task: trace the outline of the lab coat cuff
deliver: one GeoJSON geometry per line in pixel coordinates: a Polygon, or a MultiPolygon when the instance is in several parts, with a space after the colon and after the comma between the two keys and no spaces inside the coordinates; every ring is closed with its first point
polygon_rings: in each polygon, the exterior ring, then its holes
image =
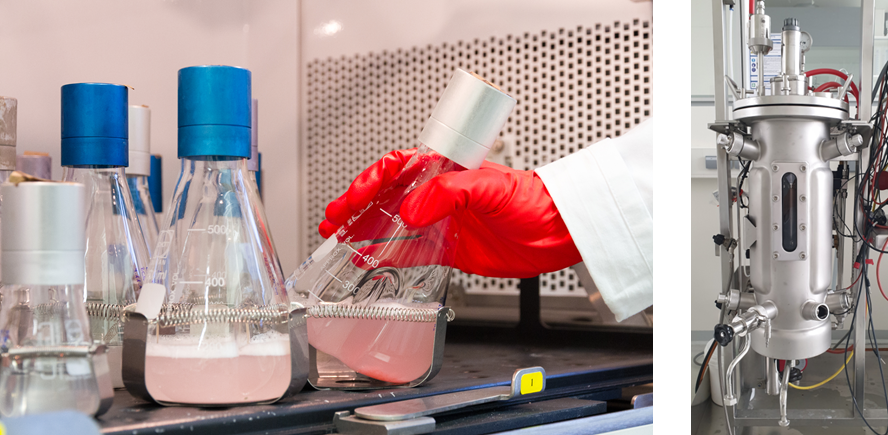
{"type": "Polygon", "coordinates": [[[536,170],[554,201],[603,299],[619,322],[653,304],[653,222],[633,179],[613,140],[607,139],[536,170]]]}

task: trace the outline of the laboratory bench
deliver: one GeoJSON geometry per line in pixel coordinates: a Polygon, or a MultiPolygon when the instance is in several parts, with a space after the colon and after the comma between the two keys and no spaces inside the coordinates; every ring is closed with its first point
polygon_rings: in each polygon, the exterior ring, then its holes
{"type": "MultiPolygon", "coordinates": [[[[455,322],[448,327],[443,367],[435,378],[416,388],[363,391],[318,391],[308,385],[299,393],[273,404],[222,408],[166,407],[141,401],[122,390],[116,392],[113,408],[98,419],[103,433],[135,435],[144,434],[298,434],[337,433],[333,421],[335,412],[401,400],[510,384],[513,372],[520,368],[540,366],[546,370],[546,386],[544,391],[501,402],[495,402],[435,415],[435,433],[492,433],[532,426],[549,429],[549,433],[568,433],[579,427],[586,433],[603,433],[652,423],[652,408],[633,401],[641,393],[652,393],[653,370],[652,333],[622,331],[618,328],[579,328],[559,330],[523,325],[508,327],[455,322]]],[[[653,401],[650,394],[644,401],[653,401]]]]}

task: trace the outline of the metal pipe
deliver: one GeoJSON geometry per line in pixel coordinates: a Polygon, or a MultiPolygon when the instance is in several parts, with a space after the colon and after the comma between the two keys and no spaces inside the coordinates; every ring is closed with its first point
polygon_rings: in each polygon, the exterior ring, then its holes
{"type": "MultiPolygon", "coordinates": [[[[716,85],[714,94],[715,106],[715,116],[717,121],[727,121],[728,117],[724,79],[725,73],[724,49],[723,14],[720,0],[712,0],[713,43],[714,71],[716,85]]],[[[730,167],[727,153],[722,148],[717,148],[717,155],[720,227],[720,233],[729,239],[732,231],[730,176],[730,167]]],[[[722,276],[720,293],[724,294],[730,290],[730,283],[733,271],[733,259],[731,253],[723,244],[719,249],[720,253],[721,271],[722,276]]],[[[719,382],[723,389],[726,383],[724,368],[725,347],[719,345],[718,350],[719,382]]],[[[733,427],[726,407],[723,407],[729,435],[733,435],[733,427]]],[[[720,323],[725,321],[726,308],[722,308],[720,323]]]]}
{"type": "Polygon", "coordinates": [[[781,52],[781,73],[784,75],[797,76],[802,74],[801,67],[801,33],[799,29],[797,20],[793,18],[787,18],[784,24],[782,33],[781,52]]]}
{"type": "MultiPolygon", "coordinates": [[[[740,30],[741,64],[741,81],[744,90],[749,89],[751,85],[749,65],[749,55],[750,57],[749,42],[750,38],[748,24],[750,20],[749,10],[747,6],[747,2],[752,0],[742,0],[743,5],[739,8],[740,10],[739,16],[740,22],[740,30]]],[[[759,83],[761,86],[761,81],[759,83]]]]}
{"type": "MultiPolygon", "coordinates": [[[[862,289],[865,280],[857,278],[861,272],[859,268],[852,271],[852,282],[858,281],[858,285],[852,289],[856,313],[853,326],[854,332],[851,337],[854,342],[850,343],[856,348],[866,345],[866,315],[862,289]]],[[[854,394],[856,402],[862,405],[865,399],[865,352],[855,352],[853,357],[854,377],[853,381],[854,387],[854,394]]],[[[864,226],[864,215],[859,212],[859,207],[854,206],[854,229],[862,234],[864,226]]],[[[869,159],[866,153],[859,153],[857,171],[860,172],[869,159]]],[[[860,252],[863,243],[856,238],[853,244],[852,259],[856,262],[856,253],[860,252]]],[[[860,182],[859,177],[854,176],[854,192],[858,192],[860,182]]],[[[856,407],[852,407],[852,414],[857,415],[856,407]]],[[[851,203],[857,203],[857,198],[851,203]]]]}
{"type": "Polygon", "coordinates": [[[873,65],[874,22],[875,10],[874,0],[863,0],[861,10],[861,85],[859,91],[860,98],[858,119],[866,121],[870,119],[872,112],[873,65]]]}
{"type": "MultiPolygon", "coordinates": [[[[717,84],[715,94],[715,114],[717,123],[729,120],[726,97],[724,47],[723,21],[721,4],[720,0],[713,0],[713,34],[715,74],[717,84]]],[[[733,231],[731,177],[731,173],[729,157],[726,151],[720,147],[717,147],[718,186],[719,198],[720,233],[727,239],[731,239],[733,231]]],[[[730,291],[730,283],[734,267],[732,252],[728,250],[727,244],[723,244],[720,248],[721,273],[722,277],[721,293],[724,294],[730,291]]]]}
{"type": "Polygon", "coordinates": [[[768,395],[779,395],[780,385],[779,374],[777,370],[777,360],[770,358],[766,358],[766,362],[767,368],[766,372],[767,376],[767,386],[766,390],[768,395]]]}
{"type": "Polygon", "coordinates": [[[781,427],[788,427],[790,422],[787,418],[787,393],[789,381],[789,377],[791,370],[790,361],[787,361],[784,367],[783,378],[780,388],[779,398],[780,404],[780,411],[781,417],[778,423],[781,427]]]}
{"type": "MultiPolygon", "coordinates": [[[[721,391],[725,391],[726,380],[725,371],[724,361],[725,357],[724,352],[725,354],[727,348],[722,346],[718,346],[717,350],[719,379],[721,391]]],[[[728,435],[733,435],[733,425],[730,418],[728,410],[728,407],[725,403],[722,407],[725,415],[726,426],[728,430],[728,435]]]]}
{"type": "Polygon", "coordinates": [[[734,379],[732,379],[735,368],[746,355],[750,349],[751,341],[749,335],[744,338],[744,343],[739,353],[732,361],[727,368],[726,377],[727,383],[726,385],[727,389],[724,398],[724,406],[735,406],[739,398],[734,395],[734,379]]]}
{"type": "MultiPolygon", "coordinates": [[[[725,60],[726,58],[726,76],[732,79],[735,77],[733,58],[733,26],[732,17],[733,7],[726,4],[723,7],[723,16],[725,16],[726,30],[725,37],[726,35],[726,41],[725,45],[726,53],[725,60]]],[[[742,82],[742,74],[741,76],[741,84],[742,82]]]]}
{"type": "Polygon", "coordinates": [[[758,96],[764,96],[766,87],[764,83],[764,70],[763,66],[764,56],[761,52],[756,55],[758,68],[757,69],[757,76],[758,88],[756,89],[758,96]]]}

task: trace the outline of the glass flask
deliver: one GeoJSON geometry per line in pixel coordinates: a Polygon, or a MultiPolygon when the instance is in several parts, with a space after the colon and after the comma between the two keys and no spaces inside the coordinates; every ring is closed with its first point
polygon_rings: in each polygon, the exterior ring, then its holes
{"type": "Polygon", "coordinates": [[[83,302],[84,226],[84,187],[80,184],[24,181],[17,184],[4,183],[0,190],[8,207],[3,220],[2,270],[6,283],[2,289],[7,298],[0,313],[0,350],[3,360],[0,366],[0,416],[10,417],[69,409],[77,410],[89,414],[101,414],[110,407],[113,393],[103,344],[94,344],[90,336],[89,319],[83,302]]]}
{"type": "MultiPolygon", "coordinates": [[[[224,66],[187,67],[179,71],[179,152],[181,171],[174,196],[164,218],[147,276],[151,286],[162,285],[165,292],[157,321],[148,323],[144,368],[144,386],[151,398],[162,404],[184,404],[207,406],[274,402],[284,395],[296,374],[291,369],[291,333],[288,326],[290,312],[279,262],[273,250],[267,222],[246,165],[250,152],[250,72],[244,69],[224,66]]],[[[307,356],[301,352],[302,364],[307,365],[307,356]]]]}
{"type": "Polygon", "coordinates": [[[67,84],[62,87],[62,151],[63,181],[84,184],[87,204],[86,225],[85,278],[84,289],[87,313],[90,317],[90,329],[93,340],[107,345],[112,379],[115,388],[124,388],[121,373],[123,325],[127,311],[132,311],[142,285],[142,279],[150,257],[134,206],[124,170],[128,163],[128,125],[127,86],[96,83],[67,84]]]}
{"type": "Polygon", "coordinates": [[[408,384],[425,376],[432,363],[437,312],[444,304],[457,243],[458,222],[449,217],[424,228],[411,228],[399,216],[400,205],[409,193],[435,176],[448,172],[479,168],[515,104],[515,100],[478,76],[457,69],[419,138],[421,145],[391,185],[381,190],[365,208],[353,216],[291,275],[287,283],[288,294],[294,304],[308,307],[309,342],[316,350],[334,358],[359,374],[391,384],[408,384]]]}
{"type": "Polygon", "coordinates": [[[126,171],[128,186],[132,195],[133,206],[139,222],[142,234],[144,235],[149,253],[155,246],[159,230],[150,192],[148,178],[151,173],[150,132],[150,107],[142,105],[129,105],[129,166],[126,171]]]}

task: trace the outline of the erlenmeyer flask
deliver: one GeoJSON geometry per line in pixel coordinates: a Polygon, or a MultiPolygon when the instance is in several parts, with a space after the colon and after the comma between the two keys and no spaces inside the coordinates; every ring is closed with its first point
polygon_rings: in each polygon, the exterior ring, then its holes
{"type": "Polygon", "coordinates": [[[0,314],[0,350],[3,360],[0,370],[0,415],[7,417],[69,409],[74,409],[89,414],[101,414],[109,408],[114,397],[103,344],[94,344],[90,336],[89,321],[83,302],[84,227],[84,187],[78,183],[26,182],[4,183],[0,189],[7,207],[2,221],[2,264],[6,301],[0,314]]]}
{"type": "Polygon", "coordinates": [[[83,183],[86,193],[86,211],[85,294],[86,308],[90,318],[90,328],[93,340],[107,345],[112,378],[115,388],[122,388],[121,368],[123,323],[127,311],[133,309],[142,284],[142,278],[149,259],[148,249],[135,211],[123,167],[128,165],[127,141],[128,133],[128,88],[120,85],[93,83],[68,84],[62,87],[62,151],[63,181],[83,183]]]}
{"type": "Polygon", "coordinates": [[[288,280],[287,286],[291,301],[308,307],[309,342],[315,349],[335,358],[356,372],[378,380],[396,384],[405,384],[424,376],[431,364],[437,311],[444,303],[457,240],[457,223],[448,218],[424,228],[410,228],[399,218],[400,205],[409,193],[433,177],[446,172],[479,168],[515,104],[515,100],[478,76],[457,69],[419,138],[421,146],[392,184],[380,191],[365,209],[357,213],[300,266],[288,280]]]}
{"type": "Polygon", "coordinates": [[[149,189],[148,177],[150,176],[151,168],[150,139],[150,107],[142,105],[129,105],[129,165],[126,171],[128,186],[132,195],[133,205],[143,234],[145,238],[149,253],[155,246],[159,230],[149,189]]]}
{"type": "MultiPolygon", "coordinates": [[[[156,321],[146,323],[147,337],[144,366],[144,391],[157,402],[212,406],[272,402],[283,396],[293,378],[301,377],[300,389],[307,375],[291,370],[291,337],[290,314],[279,263],[271,246],[267,223],[256,210],[262,205],[247,179],[246,159],[250,154],[250,72],[244,69],[224,66],[187,67],[179,71],[179,153],[182,171],[170,206],[166,212],[148,274],[149,287],[153,291],[155,283],[163,286],[164,304],[156,321]]],[[[307,366],[305,336],[298,355],[294,355],[293,365],[307,366]]],[[[132,392],[142,388],[134,380],[132,392]]]]}

